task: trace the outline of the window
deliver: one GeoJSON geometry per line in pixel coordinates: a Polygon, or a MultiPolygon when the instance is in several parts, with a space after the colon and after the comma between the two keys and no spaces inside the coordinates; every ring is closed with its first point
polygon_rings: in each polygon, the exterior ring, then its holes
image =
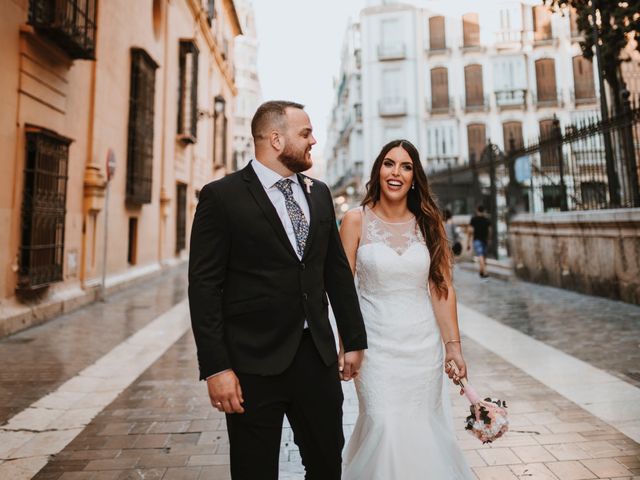
{"type": "Polygon", "coordinates": [[[431,84],[432,106],[432,110],[440,110],[444,109],[448,110],[450,105],[449,102],[448,77],[448,71],[446,67],[439,67],[431,69],[431,84]]]}
{"type": "Polygon", "coordinates": [[[478,64],[464,66],[465,84],[465,91],[466,107],[476,107],[484,105],[483,78],[482,71],[482,66],[478,64]]]}
{"type": "Polygon", "coordinates": [[[130,265],[135,265],[137,262],[137,245],[138,223],[138,219],[134,217],[130,217],[128,224],[128,239],[127,260],[130,265]]]}
{"type": "Polygon", "coordinates": [[[575,95],[576,103],[588,101],[595,99],[595,86],[594,81],[593,66],[592,62],[581,55],[578,55],[573,58],[573,70],[575,95]]]}
{"type": "Polygon", "coordinates": [[[131,73],[129,107],[126,196],[127,201],[134,204],[151,203],[153,160],[154,122],[155,80],[155,71],[158,66],[143,49],[131,48],[131,73]]]}
{"type": "Polygon", "coordinates": [[[180,139],[186,143],[195,143],[197,136],[197,122],[198,114],[197,110],[198,50],[193,40],[185,40],[180,41],[179,62],[179,98],[177,128],[177,133],[180,139]]]}
{"type": "Polygon", "coordinates": [[[95,41],[96,27],[95,22],[96,0],[29,0],[29,23],[41,34],[48,37],[74,59],[95,59],[95,41]]]}
{"type": "Polygon", "coordinates": [[[542,185],[543,204],[544,212],[551,211],[560,211],[562,204],[562,190],[560,185],[542,185]]]}
{"type": "MultiPolygon", "coordinates": [[[[550,143],[549,144],[542,146],[540,150],[540,159],[542,167],[554,167],[558,166],[557,157],[557,147],[550,143]]],[[[540,142],[550,141],[554,136],[555,133],[554,128],[554,119],[546,119],[539,122],[540,136],[540,142]]]]}
{"type": "Polygon", "coordinates": [[[504,151],[508,153],[522,148],[524,143],[523,140],[522,123],[518,121],[511,121],[503,123],[503,131],[504,151]]]}
{"type": "Polygon", "coordinates": [[[549,9],[544,5],[533,6],[534,41],[540,41],[549,40],[552,38],[551,17],[549,9]]]}
{"type": "Polygon", "coordinates": [[[486,128],[484,124],[469,124],[467,127],[468,147],[469,155],[469,164],[480,162],[482,153],[486,145],[486,128]]]}
{"type": "Polygon", "coordinates": [[[430,49],[433,50],[439,50],[446,49],[445,26],[445,18],[446,17],[442,16],[429,17],[429,27],[430,49]]]}
{"type": "Polygon", "coordinates": [[[535,62],[536,75],[537,97],[538,103],[544,103],[557,104],[556,78],[555,67],[555,60],[548,58],[540,59],[535,62]]]}
{"type": "Polygon", "coordinates": [[[463,47],[471,47],[480,46],[480,30],[478,17],[478,13],[468,13],[463,15],[462,19],[463,21],[463,47]]]}
{"type": "Polygon", "coordinates": [[[21,223],[21,239],[18,290],[34,290],[63,279],[64,236],[69,145],[71,141],[52,132],[27,126],[26,141],[26,153],[24,175],[24,186],[21,223]]]}
{"type": "Polygon", "coordinates": [[[178,182],[176,192],[176,254],[186,248],[186,231],[187,189],[187,185],[178,182]]]}
{"type": "Polygon", "coordinates": [[[207,3],[207,18],[209,25],[211,25],[213,20],[216,16],[215,11],[215,0],[208,0],[207,3]]]}

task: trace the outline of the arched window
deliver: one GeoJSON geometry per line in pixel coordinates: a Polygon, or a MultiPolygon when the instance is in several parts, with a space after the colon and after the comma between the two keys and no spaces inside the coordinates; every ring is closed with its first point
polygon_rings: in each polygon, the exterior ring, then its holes
{"type": "Polygon", "coordinates": [[[463,46],[467,47],[480,46],[480,31],[478,13],[468,13],[463,15],[462,19],[463,23],[463,46]]]}
{"type": "Polygon", "coordinates": [[[573,58],[573,68],[574,82],[575,98],[577,103],[589,101],[595,98],[595,86],[594,81],[593,66],[592,62],[581,55],[578,55],[573,58]]]}
{"type": "Polygon", "coordinates": [[[431,85],[432,107],[433,110],[442,109],[448,109],[449,107],[448,71],[446,67],[436,67],[431,70],[431,85]]]}
{"type": "Polygon", "coordinates": [[[482,66],[478,64],[464,66],[465,86],[465,91],[466,107],[483,106],[484,104],[483,79],[482,70],[482,66]]]}
{"type": "Polygon", "coordinates": [[[537,94],[537,98],[539,105],[540,103],[557,104],[556,74],[555,71],[555,63],[554,59],[548,58],[540,59],[535,62],[537,94]]]}

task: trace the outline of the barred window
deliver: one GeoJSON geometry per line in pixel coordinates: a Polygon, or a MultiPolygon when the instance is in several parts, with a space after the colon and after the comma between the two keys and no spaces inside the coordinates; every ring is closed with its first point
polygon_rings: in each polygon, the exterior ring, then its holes
{"type": "Polygon", "coordinates": [[[177,128],[177,133],[182,141],[189,143],[195,143],[197,136],[197,106],[198,74],[198,50],[193,40],[180,40],[179,75],[179,98],[177,128]]]}
{"type": "Polygon", "coordinates": [[[131,74],[129,110],[126,197],[127,201],[134,204],[151,203],[153,160],[154,122],[155,72],[158,66],[148,54],[147,52],[139,48],[131,48],[131,74]]]}
{"type": "Polygon", "coordinates": [[[70,140],[47,130],[27,126],[23,200],[22,207],[20,259],[18,286],[18,290],[36,290],[63,279],[63,268],[68,160],[70,140]]]}
{"type": "Polygon", "coordinates": [[[37,32],[49,38],[67,53],[73,59],[95,59],[96,11],[96,0],[29,0],[29,23],[34,26],[37,32]]]}
{"type": "Polygon", "coordinates": [[[176,254],[186,248],[186,231],[187,189],[187,185],[178,182],[176,192],[176,254]]]}

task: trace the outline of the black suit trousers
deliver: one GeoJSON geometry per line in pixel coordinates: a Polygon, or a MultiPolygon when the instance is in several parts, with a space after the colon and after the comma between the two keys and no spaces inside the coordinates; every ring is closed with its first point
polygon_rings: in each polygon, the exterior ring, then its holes
{"type": "Polygon", "coordinates": [[[342,409],[343,395],[340,382],[337,362],[328,367],[322,360],[309,333],[305,331],[292,364],[282,374],[265,376],[248,374],[238,374],[243,394],[245,413],[226,415],[230,444],[231,475],[233,480],[278,480],[280,447],[283,421],[285,414],[294,432],[294,440],[299,449],[306,472],[306,480],[341,480],[341,457],[344,440],[342,428],[342,409]]]}

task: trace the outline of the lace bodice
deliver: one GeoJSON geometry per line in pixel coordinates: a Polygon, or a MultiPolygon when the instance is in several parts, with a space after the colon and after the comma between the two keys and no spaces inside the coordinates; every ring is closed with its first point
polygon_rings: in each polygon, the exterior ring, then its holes
{"type": "Polygon", "coordinates": [[[403,255],[408,248],[415,243],[422,243],[422,236],[414,218],[407,221],[394,223],[384,221],[374,213],[371,209],[364,207],[362,214],[362,230],[360,246],[377,243],[382,243],[395,251],[399,255],[403,255]]]}

